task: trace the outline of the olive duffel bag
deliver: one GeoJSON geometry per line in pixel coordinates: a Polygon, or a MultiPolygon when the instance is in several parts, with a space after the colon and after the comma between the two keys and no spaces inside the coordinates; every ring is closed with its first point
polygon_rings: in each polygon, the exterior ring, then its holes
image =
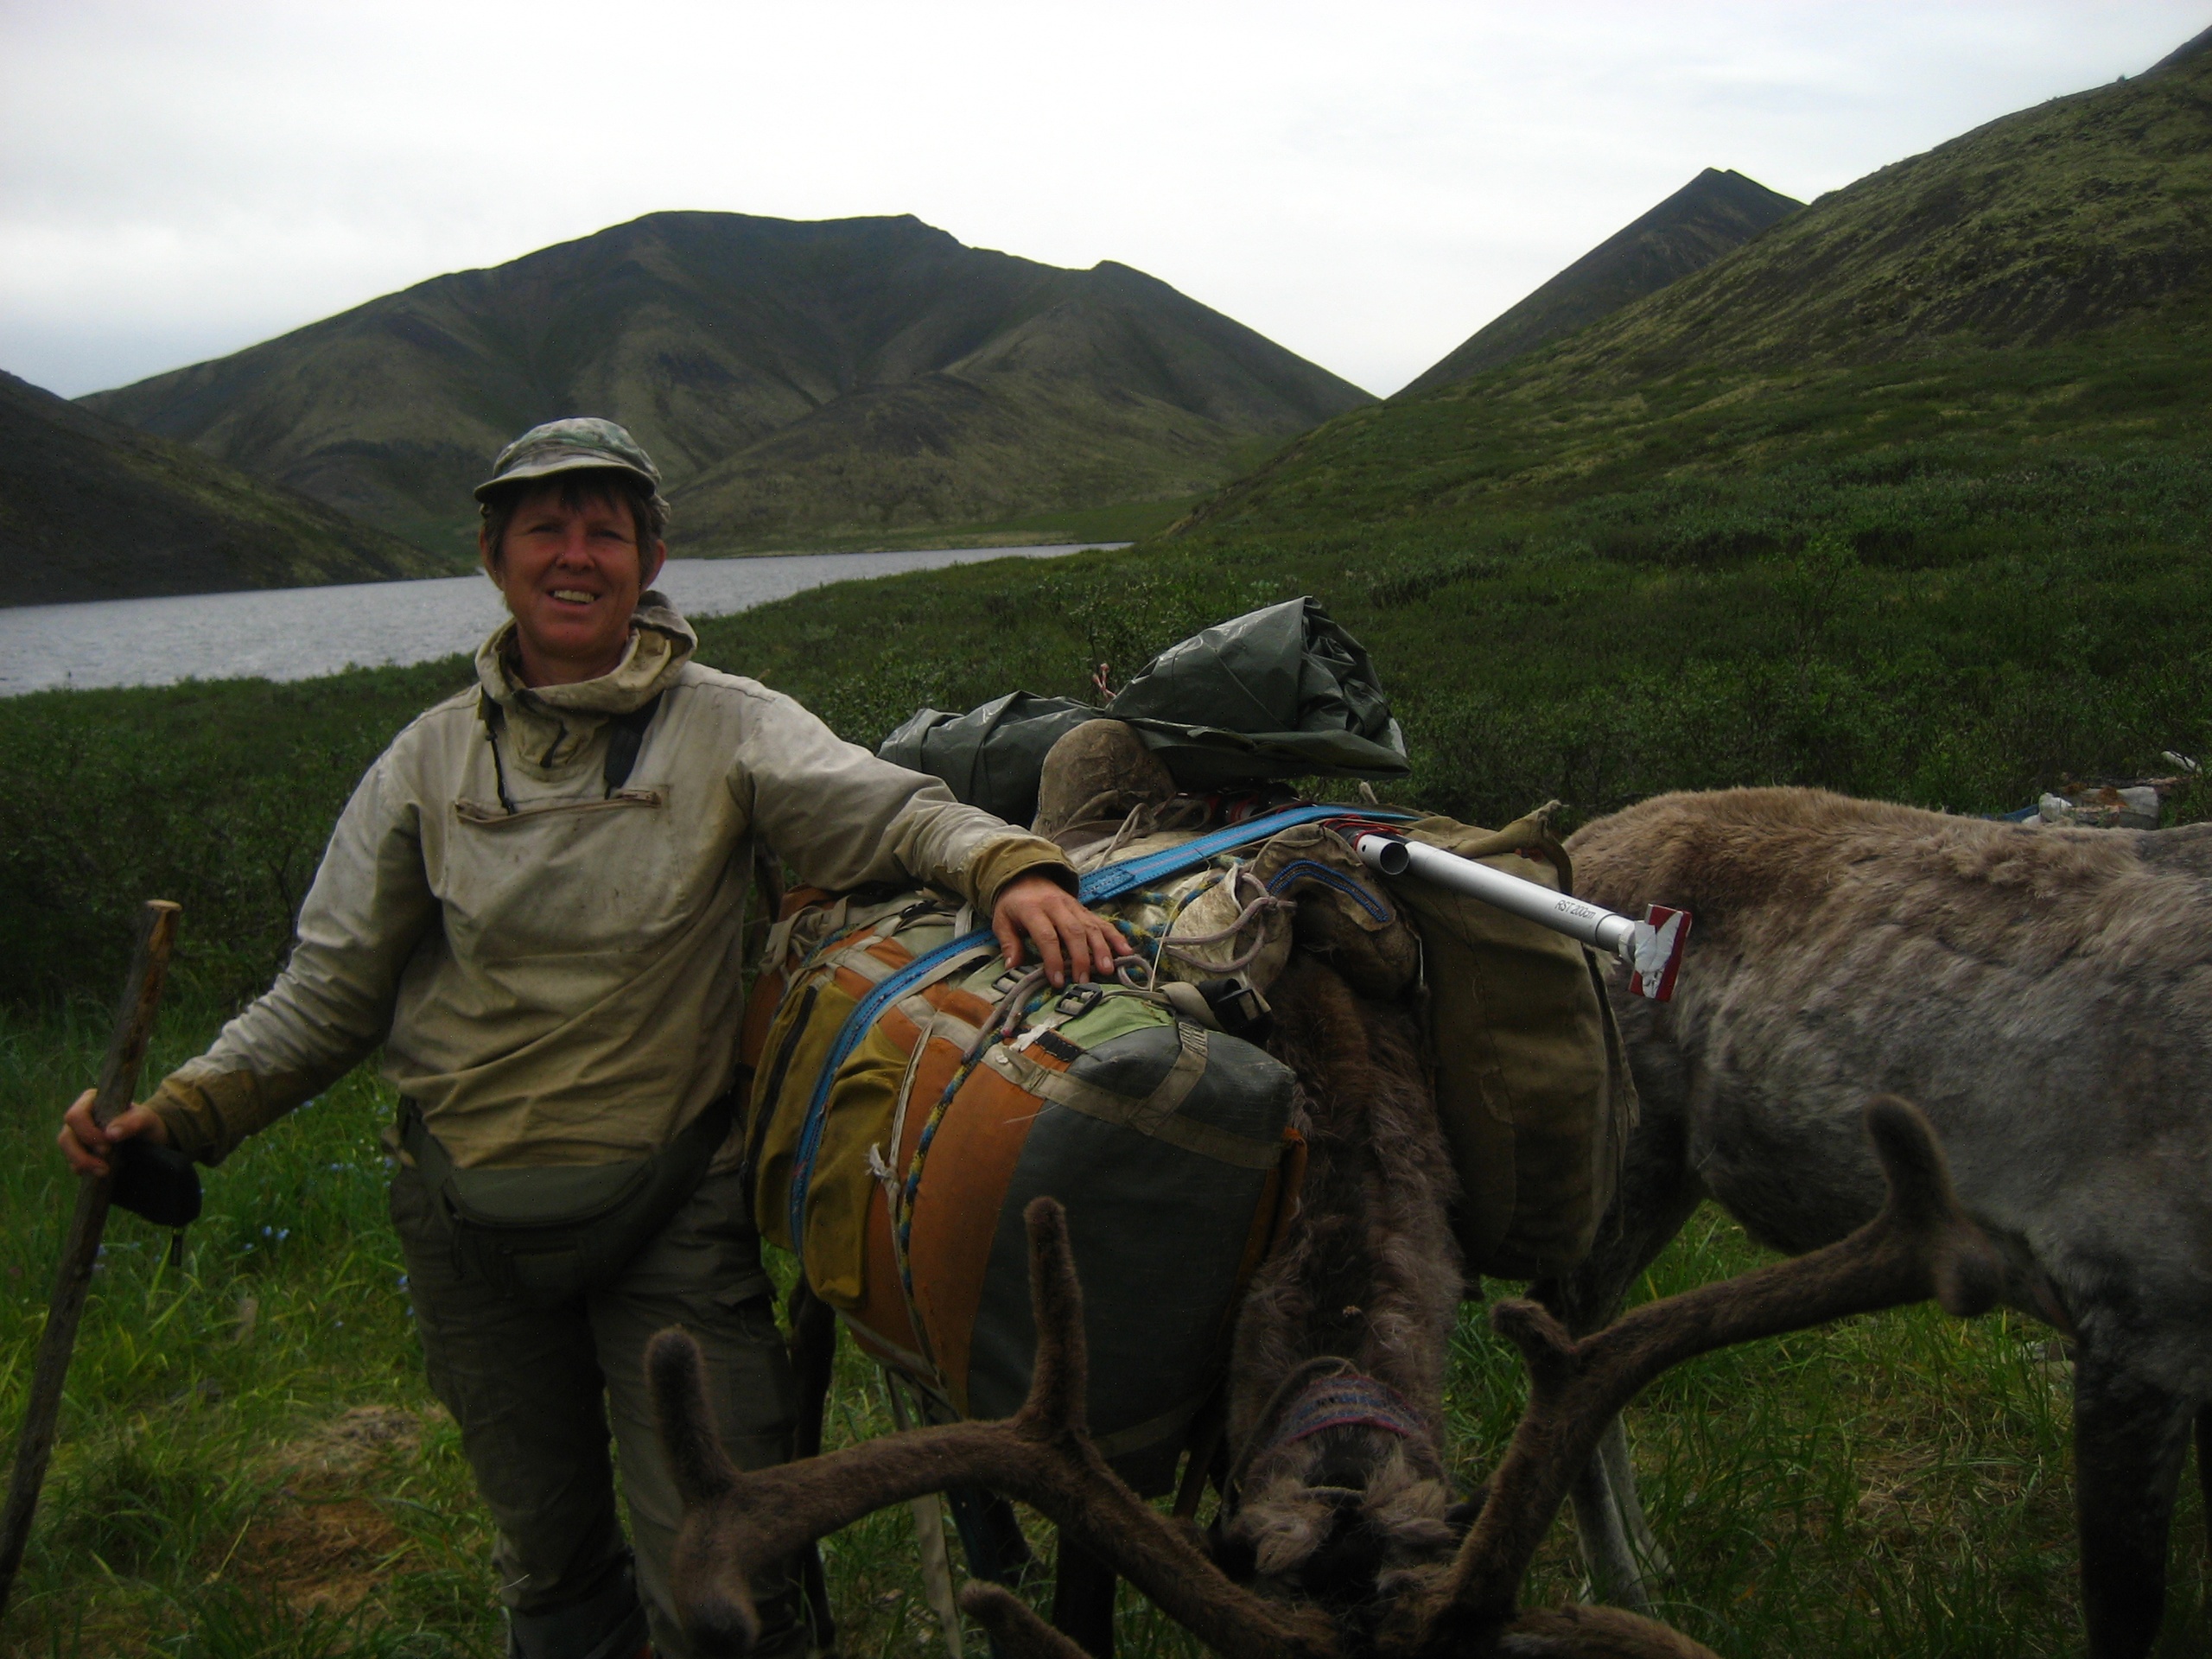
{"type": "Polygon", "coordinates": [[[1034,1343],[1022,1210],[1048,1194],[1065,1205],[1084,1300],[1093,1436],[1118,1471],[1142,1492],[1162,1492],[1219,1371],[1243,1288],[1287,1223],[1303,1168],[1291,1072],[1259,1047],[1196,1020],[1160,993],[1084,983],[1055,993],[1033,976],[1008,972],[995,946],[957,940],[953,912],[921,894],[865,907],[799,893],[779,929],[776,960],[755,988],[747,1059],[755,1068],[747,1141],[757,1217],[767,1238],[798,1253],[807,1281],[874,1356],[915,1376],[963,1416],[1009,1415],[1026,1395],[1034,1343]]]}

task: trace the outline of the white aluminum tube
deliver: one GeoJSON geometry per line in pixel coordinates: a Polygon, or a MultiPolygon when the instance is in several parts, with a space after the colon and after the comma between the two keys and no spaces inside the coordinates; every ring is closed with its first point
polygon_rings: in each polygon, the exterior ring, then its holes
{"type": "Polygon", "coordinates": [[[1637,924],[1630,918],[1424,843],[1370,832],[1357,837],[1357,849],[1364,861],[1388,877],[1409,874],[1471,897],[1635,963],[1637,924]]]}

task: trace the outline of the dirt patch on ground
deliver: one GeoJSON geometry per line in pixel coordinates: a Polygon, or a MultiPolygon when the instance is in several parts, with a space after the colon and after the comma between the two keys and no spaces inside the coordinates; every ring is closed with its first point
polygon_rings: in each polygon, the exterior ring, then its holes
{"type": "Polygon", "coordinates": [[[234,1571],[273,1592],[301,1611],[317,1605],[340,1613],[352,1611],[379,1587],[412,1547],[384,1512],[367,1498],[357,1497],[313,1499],[281,1496],[264,1516],[256,1521],[244,1537],[234,1571]]]}
{"type": "Polygon", "coordinates": [[[302,1611],[318,1606],[348,1613],[375,1591],[413,1548],[410,1541],[364,1486],[390,1465],[411,1459],[420,1447],[424,1424],[417,1414],[391,1406],[357,1406],[270,1454],[274,1491],[232,1551],[229,1570],[271,1591],[302,1611]]]}
{"type": "Polygon", "coordinates": [[[424,1426],[423,1419],[413,1412],[394,1406],[363,1406],[354,1408],[271,1453],[272,1466],[297,1483],[355,1475],[389,1457],[411,1454],[420,1447],[424,1426]]]}

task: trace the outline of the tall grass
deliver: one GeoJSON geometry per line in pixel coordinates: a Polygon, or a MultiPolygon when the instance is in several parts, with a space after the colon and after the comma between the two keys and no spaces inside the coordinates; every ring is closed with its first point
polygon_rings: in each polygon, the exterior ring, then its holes
{"type": "MultiPolygon", "coordinates": [[[[484,1601],[486,1529],[474,1513],[450,1423],[432,1408],[416,1365],[395,1242],[383,1219],[384,1170],[375,1131],[391,1108],[364,1071],[347,1078],[207,1182],[207,1207],[172,1261],[171,1236],[122,1211],[111,1221],[70,1372],[59,1443],[0,1652],[76,1659],[144,1652],[226,1658],[490,1653],[493,1646],[484,1601]]],[[[105,1011],[81,1003],[39,1022],[0,1014],[0,1418],[13,1439],[71,1200],[72,1183],[53,1141],[60,1109],[93,1075],[105,1037],[105,1011]]],[[[213,1033],[210,1010],[185,1003],[164,1014],[149,1061],[149,1073],[196,1052],[213,1033]]]]}

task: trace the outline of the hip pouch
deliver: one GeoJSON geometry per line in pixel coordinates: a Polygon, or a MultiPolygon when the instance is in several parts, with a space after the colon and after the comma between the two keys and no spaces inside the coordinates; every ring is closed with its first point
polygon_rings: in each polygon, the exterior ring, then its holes
{"type": "Polygon", "coordinates": [[[410,1100],[401,1103],[400,1141],[429,1191],[458,1272],[535,1308],[550,1307],[611,1284],[692,1196],[728,1133],[737,1103],[734,1091],[711,1102],[678,1135],[649,1156],[606,1165],[511,1169],[458,1168],[410,1100]]]}

